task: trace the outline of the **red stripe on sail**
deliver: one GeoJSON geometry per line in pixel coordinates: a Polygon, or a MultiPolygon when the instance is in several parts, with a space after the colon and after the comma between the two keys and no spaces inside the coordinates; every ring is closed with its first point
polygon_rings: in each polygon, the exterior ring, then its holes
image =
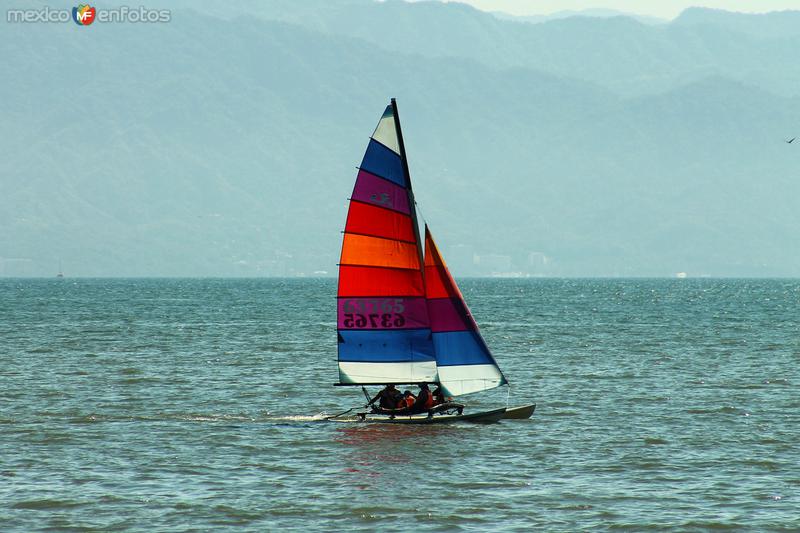
{"type": "Polygon", "coordinates": [[[425,266],[426,285],[426,296],[429,298],[451,298],[462,299],[461,293],[453,281],[451,283],[451,277],[448,271],[442,266],[425,266]]]}
{"type": "Polygon", "coordinates": [[[351,202],[346,224],[345,231],[351,233],[376,236],[410,242],[416,242],[412,224],[412,220],[410,216],[379,207],[356,202],[351,202]]]}
{"type": "Polygon", "coordinates": [[[424,295],[422,275],[419,270],[414,270],[341,265],[339,269],[339,281],[338,296],[389,296],[424,295]]]}

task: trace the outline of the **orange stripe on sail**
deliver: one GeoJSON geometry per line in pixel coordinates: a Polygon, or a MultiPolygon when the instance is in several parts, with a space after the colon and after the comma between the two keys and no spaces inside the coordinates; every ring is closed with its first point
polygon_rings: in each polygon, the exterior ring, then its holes
{"type": "Polygon", "coordinates": [[[380,238],[345,233],[343,242],[341,259],[340,264],[416,269],[420,268],[417,248],[415,244],[380,238]]]}
{"type": "Polygon", "coordinates": [[[461,294],[445,263],[440,254],[432,237],[426,227],[425,246],[425,266],[426,296],[429,298],[456,298],[463,299],[461,294]]]}

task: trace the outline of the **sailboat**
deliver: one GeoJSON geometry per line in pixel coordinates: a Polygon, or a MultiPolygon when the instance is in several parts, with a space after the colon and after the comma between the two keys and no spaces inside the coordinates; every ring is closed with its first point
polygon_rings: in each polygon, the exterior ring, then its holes
{"type": "MultiPolygon", "coordinates": [[[[360,166],[349,204],[340,258],[337,302],[338,386],[361,386],[367,396],[366,386],[432,383],[438,385],[447,396],[458,397],[509,384],[480,333],[479,329],[426,224],[422,239],[396,102],[391,98],[372,135],[360,166]]],[[[511,409],[505,407],[473,413],[451,410],[430,411],[412,415],[398,415],[382,412],[361,412],[356,415],[362,421],[388,423],[435,423],[459,421],[492,422],[504,418],[528,418],[536,404],[511,409]]],[[[344,420],[337,415],[331,420],[344,420]]]]}

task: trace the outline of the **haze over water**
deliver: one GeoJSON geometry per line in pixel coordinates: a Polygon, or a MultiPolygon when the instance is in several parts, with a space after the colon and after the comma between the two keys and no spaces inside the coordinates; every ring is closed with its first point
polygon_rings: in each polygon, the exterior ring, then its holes
{"type": "MultiPolygon", "coordinates": [[[[488,343],[512,384],[511,403],[538,402],[537,412],[530,421],[410,428],[328,423],[320,416],[364,403],[359,388],[335,388],[335,280],[29,280],[0,279],[0,519],[3,530],[200,530],[301,528],[315,530],[371,530],[387,527],[425,531],[624,529],[677,529],[797,530],[799,486],[800,280],[465,280],[460,284],[488,343]]],[[[505,391],[467,399],[478,407],[505,403],[505,391]]]]}

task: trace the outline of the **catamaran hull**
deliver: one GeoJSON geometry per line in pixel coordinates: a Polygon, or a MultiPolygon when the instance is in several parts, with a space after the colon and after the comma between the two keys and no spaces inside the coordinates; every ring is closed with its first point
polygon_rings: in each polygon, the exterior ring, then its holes
{"type": "Polygon", "coordinates": [[[332,418],[331,421],[340,422],[346,422],[394,424],[436,424],[460,422],[483,423],[491,423],[498,422],[504,415],[506,408],[500,408],[494,410],[467,414],[437,415],[430,417],[425,413],[417,415],[396,416],[392,419],[389,415],[359,413],[356,418],[351,417],[343,418],[332,418]]]}
{"type": "Polygon", "coordinates": [[[525,405],[506,409],[506,411],[502,418],[505,419],[527,419],[531,417],[535,410],[537,404],[528,404],[530,405],[525,405]]]}

